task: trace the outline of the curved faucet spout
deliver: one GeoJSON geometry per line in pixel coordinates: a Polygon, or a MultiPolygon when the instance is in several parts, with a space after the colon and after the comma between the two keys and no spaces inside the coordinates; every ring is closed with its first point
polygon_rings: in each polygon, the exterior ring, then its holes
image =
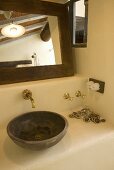
{"type": "Polygon", "coordinates": [[[35,108],[35,103],[33,98],[31,97],[30,96],[31,105],[32,103],[32,108],[35,108]]]}

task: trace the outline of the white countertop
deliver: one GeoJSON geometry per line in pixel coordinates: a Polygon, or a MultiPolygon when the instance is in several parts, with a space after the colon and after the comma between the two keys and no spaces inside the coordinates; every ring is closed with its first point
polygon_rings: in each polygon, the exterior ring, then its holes
{"type": "Polygon", "coordinates": [[[107,122],[98,124],[90,123],[86,123],[81,120],[78,120],[74,118],[72,119],[68,117],[68,114],[72,112],[69,112],[71,111],[62,114],[67,118],[67,119],[69,123],[69,126],[67,134],[65,136],[59,143],[52,147],[48,149],[41,151],[33,151],[24,149],[18,146],[11,141],[7,134],[6,129],[0,129],[0,170],[31,170],[35,169],[36,165],[38,170],[42,168],[43,167],[45,167],[52,162],[62,158],[66,155],[70,154],[90,145],[91,145],[108,136],[113,134],[114,136],[114,127],[107,122]]]}

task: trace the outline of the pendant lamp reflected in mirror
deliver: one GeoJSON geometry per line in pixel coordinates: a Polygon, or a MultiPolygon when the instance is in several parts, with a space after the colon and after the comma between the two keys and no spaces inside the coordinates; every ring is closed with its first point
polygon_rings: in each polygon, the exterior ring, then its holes
{"type": "Polygon", "coordinates": [[[12,38],[16,38],[22,36],[25,32],[25,28],[23,26],[15,24],[10,24],[2,28],[1,32],[3,36],[4,35],[5,37],[12,38]]]}

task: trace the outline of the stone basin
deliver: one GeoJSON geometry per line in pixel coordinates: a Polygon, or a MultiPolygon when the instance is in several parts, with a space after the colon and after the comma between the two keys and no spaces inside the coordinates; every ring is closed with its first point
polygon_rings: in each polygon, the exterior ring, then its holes
{"type": "Polygon", "coordinates": [[[37,111],[33,112],[29,112],[16,117],[9,122],[7,128],[7,132],[9,136],[13,141],[15,143],[20,146],[24,148],[35,150],[39,150],[48,148],[56,144],[63,138],[67,131],[68,126],[68,122],[67,121],[63,116],[59,114],[54,112],[44,111],[37,111]]]}

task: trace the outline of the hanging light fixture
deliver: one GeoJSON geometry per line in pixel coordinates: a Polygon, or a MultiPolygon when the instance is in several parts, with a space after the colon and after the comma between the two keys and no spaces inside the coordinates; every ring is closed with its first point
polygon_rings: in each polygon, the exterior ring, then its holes
{"type": "Polygon", "coordinates": [[[4,37],[15,38],[21,36],[25,33],[25,28],[23,26],[14,24],[9,24],[11,25],[8,25],[4,27],[3,27],[1,31],[2,35],[6,36],[4,37]]]}
{"type": "MultiPolygon", "coordinates": [[[[25,32],[25,28],[23,26],[15,24],[12,22],[13,23],[6,26],[1,29],[1,34],[5,36],[5,37],[14,38],[22,36],[25,32]]],[[[6,19],[11,19],[11,16],[12,12],[9,13],[10,16],[8,16],[8,14],[6,18],[6,14],[4,11],[4,17],[5,15],[6,19]]]]}

